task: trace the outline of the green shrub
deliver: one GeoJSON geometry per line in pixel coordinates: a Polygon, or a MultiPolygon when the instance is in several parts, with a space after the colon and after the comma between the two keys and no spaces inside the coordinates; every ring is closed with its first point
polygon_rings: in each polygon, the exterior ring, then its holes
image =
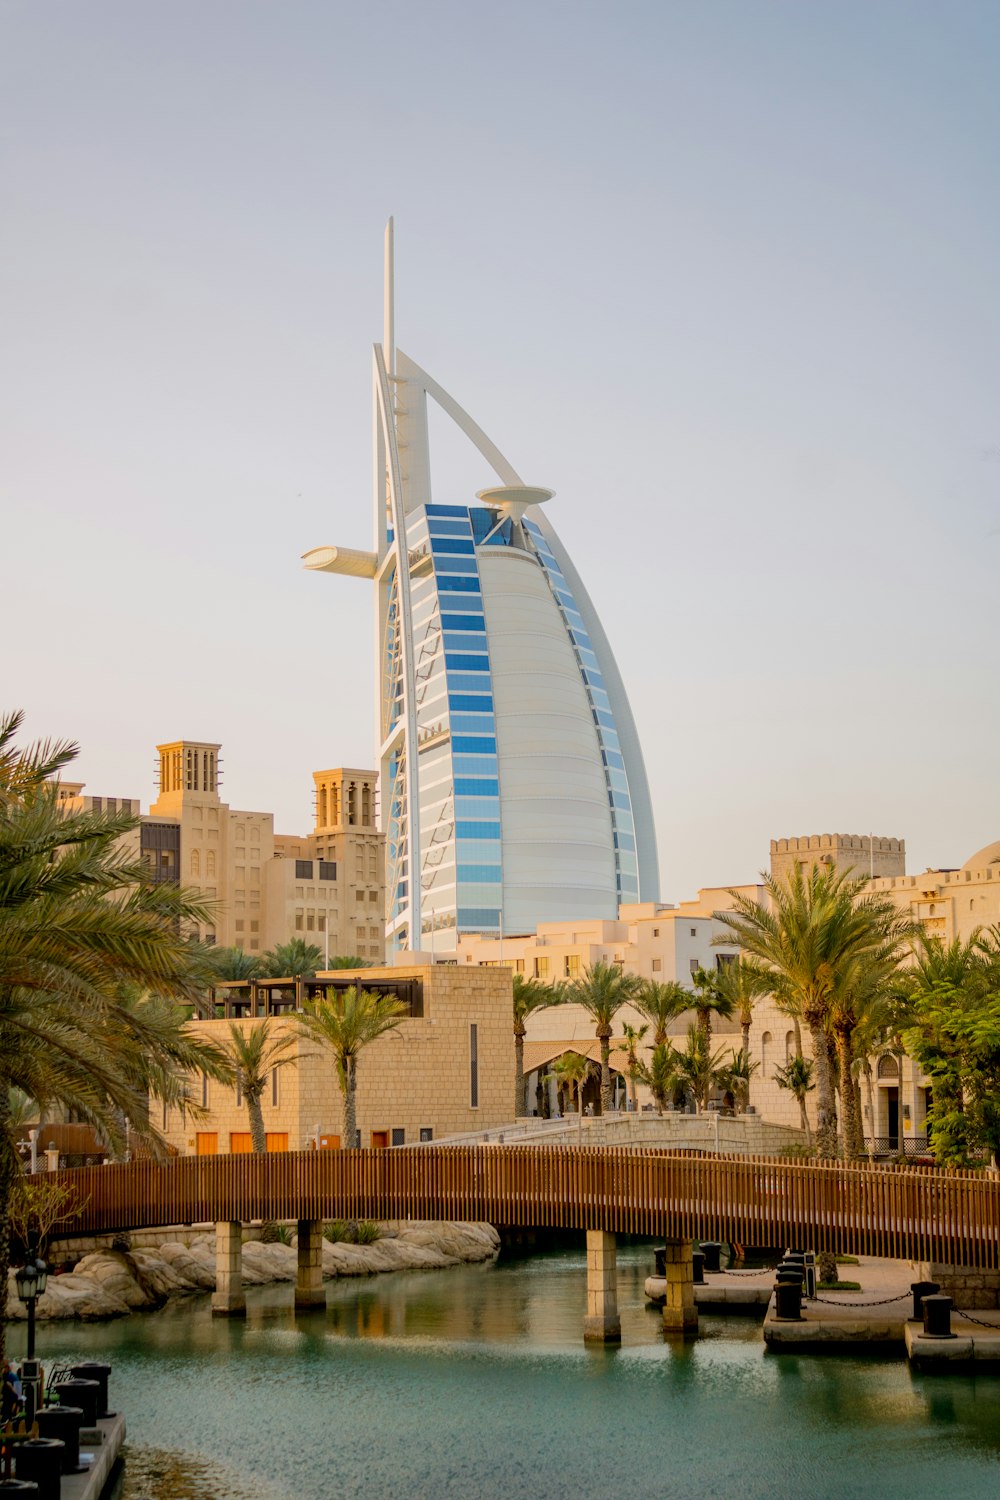
{"type": "Polygon", "coordinates": [[[356,1226],[356,1243],[361,1244],[372,1244],[380,1238],[381,1234],[380,1226],[374,1221],[367,1220],[358,1222],[356,1226]]]}
{"type": "Polygon", "coordinates": [[[341,1219],[335,1219],[325,1225],[323,1233],[326,1240],[331,1243],[345,1242],[350,1243],[354,1242],[353,1226],[341,1219]]]}

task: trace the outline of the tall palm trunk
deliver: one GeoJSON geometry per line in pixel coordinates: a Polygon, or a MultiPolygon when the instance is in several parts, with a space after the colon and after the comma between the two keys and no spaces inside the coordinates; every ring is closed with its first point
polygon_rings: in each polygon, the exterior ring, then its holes
{"type": "Polygon", "coordinates": [[[869,1124],[867,1153],[870,1164],[875,1165],[875,1149],[876,1121],[873,1085],[873,1077],[870,1059],[866,1054],[863,1063],[863,1069],[865,1078],[866,1098],[869,1124]]]}
{"type": "Polygon", "coordinates": [[[748,1059],[750,1055],[750,1032],[752,1020],[752,1010],[748,1009],[741,1013],[742,1050],[748,1059]]]}
{"type": "Polygon", "coordinates": [[[348,1149],[355,1149],[357,1145],[356,1102],[356,1060],[348,1057],[345,1062],[343,1085],[344,1103],[343,1113],[344,1119],[344,1135],[343,1148],[348,1149]]]}
{"type": "Polygon", "coordinates": [[[853,1161],[861,1160],[864,1155],[864,1144],[859,1097],[853,1069],[854,1054],[853,1043],[853,1026],[844,1021],[834,1027],[839,1067],[839,1077],[844,1139],[844,1152],[846,1159],[853,1161]]]}
{"type": "Polygon", "coordinates": [[[803,1056],[801,1029],[798,1017],[793,1015],[792,1020],[795,1042],[795,1047],[796,1055],[800,1060],[803,1056]]]}
{"type": "Polygon", "coordinates": [[[10,1237],[11,1231],[10,1206],[19,1166],[14,1157],[10,1127],[11,1117],[9,1087],[7,1079],[0,1075],[0,1359],[4,1358],[7,1321],[8,1293],[8,1276],[10,1260],[10,1237]]]}
{"type": "Polygon", "coordinates": [[[805,1136],[807,1146],[811,1151],[813,1143],[811,1126],[809,1121],[806,1103],[806,1094],[800,1091],[795,1094],[800,1110],[800,1124],[805,1136]]]}
{"type": "Polygon", "coordinates": [[[612,1103],[612,1089],[609,1059],[610,1055],[610,1028],[601,1028],[598,1032],[601,1055],[601,1080],[600,1089],[601,1111],[602,1115],[607,1114],[611,1111],[612,1103]]]}
{"type": "Polygon", "coordinates": [[[804,1018],[809,1029],[814,1053],[814,1065],[817,1088],[817,1118],[816,1141],[818,1154],[821,1159],[835,1159],[837,1152],[837,1124],[833,1082],[827,1045],[828,1039],[822,1021],[824,1017],[806,1015],[804,1018]]]}
{"type": "MultiPolygon", "coordinates": [[[[247,1093],[245,1096],[249,1120],[253,1154],[258,1155],[265,1155],[267,1150],[265,1128],[260,1097],[255,1093],[247,1093]]],[[[278,1238],[277,1225],[272,1219],[263,1219],[261,1230],[261,1239],[263,1243],[275,1243],[278,1238]]]]}
{"type": "Polygon", "coordinates": [[[524,1047],[525,1031],[524,1026],[515,1027],[514,1035],[515,1047],[514,1115],[515,1119],[525,1115],[527,1111],[525,1097],[524,1060],[524,1047]]]}

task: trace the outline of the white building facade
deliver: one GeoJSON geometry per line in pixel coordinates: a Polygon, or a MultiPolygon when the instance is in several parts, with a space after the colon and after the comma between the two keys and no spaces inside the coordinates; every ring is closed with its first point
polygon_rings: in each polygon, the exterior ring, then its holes
{"type": "Polygon", "coordinates": [[[385,338],[374,350],[374,552],[324,547],[305,554],[307,568],[370,578],[376,587],[382,817],[386,840],[386,927],[388,948],[453,951],[461,934],[533,930],[540,922],[617,918],[619,907],[658,895],[658,873],[650,794],[634,722],[614,657],[585,590],[541,508],[553,492],[527,486],[483,431],[425,371],[394,347],[391,220],[387,233],[385,338]],[[430,396],[468,437],[501,484],[454,505],[432,501],[427,412],[430,396]]]}

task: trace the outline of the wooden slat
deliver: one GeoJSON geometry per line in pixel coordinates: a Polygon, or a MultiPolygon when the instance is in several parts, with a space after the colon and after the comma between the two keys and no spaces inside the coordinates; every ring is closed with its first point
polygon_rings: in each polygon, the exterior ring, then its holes
{"type": "Polygon", "coordinates": [[[557,1146],[426,1146],[420,1148],[180,1158],[65,1171],[54,1178],[75,1191],[80,1210],[58,1232],[65,1237],[184,1223],[273,1218],[487,1219],[499,1225],[610,1229],[618,1232],[774,1244],[796,1242],[818,1250],[873,1254],[993,1268],[999,1265],[1000,1183],[991,1174],[835,1163],[812,1164],[769,1158],[646,1149],[557,1146]]]}

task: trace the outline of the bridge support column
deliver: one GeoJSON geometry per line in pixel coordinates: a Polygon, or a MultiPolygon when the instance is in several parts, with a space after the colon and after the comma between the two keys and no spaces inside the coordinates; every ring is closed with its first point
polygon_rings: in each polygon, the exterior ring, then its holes
{"type": "Polygon", "coordinates": [[[216,1289],[212,1299],[212,1315],[217,1316],[245,1316],[246,1306],[242,1278],[242,1225],[240,1221],[222,1221],[216,1223],[216,1289]]]}
{"type": "Polygon", "coordinates": [[[622,1335],[617,1305],[616,1237],[611,1232],[587,1230],[587,1311],[584,1323],[584,1339],[589,1342],[618,1343],[622,1335]]]}
{"type": "Polygon", "coordinates": [[[694,1296],[693,1265],[693,1242],[689,1240],[667,1240],[665,1250],[666,1297],[663,1308],[663,1326],[665,1332],[690,1337],[698,1336],[698,1314],[694,1296]]]}
{"type": "Polygon", "coordinates": [[[299,1220],[298,1224],[297,1241],[297,1275],[294,1300],[295,1307],[302,1309],[326,1307],[326,1299],[322,1274],[322,1221],[299,1220]]]}

